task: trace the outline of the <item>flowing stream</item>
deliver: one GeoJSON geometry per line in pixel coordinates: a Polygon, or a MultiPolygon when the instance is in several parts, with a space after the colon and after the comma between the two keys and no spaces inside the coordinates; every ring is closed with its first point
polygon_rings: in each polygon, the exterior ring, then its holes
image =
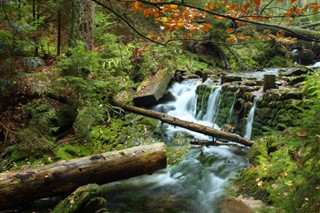
{"type": "Polygon", "coordinates": [[[249,112],[247,120],[246,130],[244,136],[244,138],[250,139],[251,137],[252,127],[254,116],[255,109],[256,107],[256,103],[258,98],[256,97],[255,96],[253,104],[249,112]]]}
{"type": "MultiPolygon", "coordinates": [[[[183,159],[180,163],[151,175],[147,175],[133,178],[104,185],[104,193],[107,200],[107,207],[109,211],[122,213],[125,212],[148,212],[197,213],[215,213],[219,212],[219,202],[224,193],[225,187],[229,178],[234,177],[239,169],[248,166],[246,158],[247,148],[239,145],[234,144],[233,146],[218,146],[204,147],[202,154],[199,147],[191,147],[188,156],[183,159]]],[[[209,99],[207,108],[209,112],[203,112],[203,119],[197,119],[196,106],[197,97],[195,91],[200,82],[193,80],[189,80],[181,83],[174,83],[169,90],[175,98],[175,100],[164,104],[158,105],[155,109],[184,120],[190,121],[205,125],[219,129],[218,126],[212,123],[217,110],[220,87],[219,86],[211,92],[209,99]]],[[[168,125],[166,132],[168,136],[168,140],[178,133],[188,134],[197,139],[210,139],[209,137],[199,133],[195,133],[185,129],[168,125]]]]}

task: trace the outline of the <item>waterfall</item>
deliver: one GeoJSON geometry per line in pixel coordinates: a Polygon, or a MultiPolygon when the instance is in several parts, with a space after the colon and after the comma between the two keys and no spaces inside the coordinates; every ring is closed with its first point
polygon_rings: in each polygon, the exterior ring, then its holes
{"type": "MultiPolygon", "coordinates": [[[[220,213],[219,202],[223,195],[225,186],[229,178],[234,177],[239,169],[248,166],[246,154],[247,155],[248,148],[243,146],[233,145],[235,146],[219,146],[203,147],[202,154],[198,146],[188,149],[188,155],[178,163],[154,174],[131,178],[132,179],[110,183],[103,186],[104,196],[107,201],[106,207],[111,212],[119,213],[126,212],[138,213],[143,212],[177,212],[186,213],[190,212],[213,213],[220,213]]],[[[154,108],[177,118],[212,127],[214,125],[212,121],[216,115],[221,87],[217,87],[211,93],[209,97],[207,111],[203,119],[198,121],[196,113],[197,98],[196,89],[201,82],[193,80],[188,80],[180,83],[175,83],[168,89],[174,97],[174,101],[161,104],[154,108]]],[[[167,146],[174,144],[173,139],[183,133],[197,139],[210,140],[210,137],[181,128],[165,124],[166,129],[164,130],[168,136],[168,141],[167,146]]],[[[181,146],[174,145],[173,149],[180,149],[181,146]]],[[[219,128],[216,124],[214,128],[219,128]]],[[[180,139],[185,140],[185,136],[180,139]]]]}
{"type": "Polygon", "coordinates": [[[230,109],[227,121],[227,124],[230,124],[231,122],[232,116],[234,105],[236,101],[237,96],[240,90],[238,89],[234,95],[233,101],[230,109]]]}
{"type": "Polygon", "coordinates": [[[205,87],[203,91],[202,98],[201,97],[201,102],[200,109],[197,116],[195,117],[199,120],[200,120],[202,116],[203,112],[204,104],[204,100],[207,89],[207,87],[205,87]]]}
{"type": "Polygon", "coordinates": [[[258,98],[256,97],[255,96],[253,104],[249,112],[247,120],[246,128],[244,136],[244,138],[250,139],[251,138],[252,126],[254,118],[254,114],[256,106],[256,103],[258,98]]]}
{"type": "Polygon", "coordinates": [[[216,116],[218,110],[219,100],[221,88],[221,86],[220,86],[213,88],[209,97],[208,101],[206,114],[204,115],[203,120],[210,122],[213,122],[216,116]]]}

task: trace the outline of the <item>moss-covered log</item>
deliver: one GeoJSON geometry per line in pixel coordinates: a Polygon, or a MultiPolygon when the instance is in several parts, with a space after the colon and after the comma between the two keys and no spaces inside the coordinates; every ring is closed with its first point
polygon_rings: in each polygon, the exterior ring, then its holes
{"type": "Polygon", "coordinates": [[[128,178],[144,174],[149,174],[166,167],[166,149],[164,143],[156,143],[158,144],[145,145],[119,151],[109,152],[71,160],[66,161],[62,161],[55,163],[28,169],[13,171],[8,171],[0,174],[0,210],[15,206],[40,198],[60,194],[69,194],[80,186],[90,183],[94,183],[101,184],[109,182],[128,178]]]}
{"type": "Polygon", "coordinates": [[[228,140],[248,146],[253,146],[254,142],[248,139],[242,137],[236,134],[217,130],[206,126],[187,121],[178,119],[178,118],[162,113],[156,111],[143,109],[138,107],[130,106],[114,100],[113,103],[118,106],[128,111],[160,120],[166,123],[170,124],[191,130],[197,132],[210,136],[212,136],[219,139],[219,138],[228,140]]]}

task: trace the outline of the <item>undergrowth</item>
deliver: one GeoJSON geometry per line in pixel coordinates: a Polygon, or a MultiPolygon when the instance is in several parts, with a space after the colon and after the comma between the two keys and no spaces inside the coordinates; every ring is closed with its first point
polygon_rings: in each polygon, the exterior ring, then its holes
{"type": "Polygon", "coordinates": [[[319,123],[320,115],[320,76],[318,70],[304,82],[303,90],[305,95],[306,108],[301,108],[300,120],[296,121],[300,126],[289,128],[282,132],[274,132],[272,136],[268,136],[260,140],[253,146],[249,156],[252,166],[241,173],[235,182],[235,185],[239,193],[259,199],[272,206],[268,206],[256,211],[261,212],[318,212],[320,205],[320,156],[319,152],[320,146],[320,127],[319,123]]]}

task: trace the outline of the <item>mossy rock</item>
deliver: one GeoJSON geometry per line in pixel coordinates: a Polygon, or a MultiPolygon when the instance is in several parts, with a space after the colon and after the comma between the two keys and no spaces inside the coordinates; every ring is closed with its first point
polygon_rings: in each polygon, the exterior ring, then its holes
{"type": "Polygon", "coordinates": [[[108,212],[104,206],[105,206],[106,200],[102,197],[101,196],[101,191],[100,186],[99,186],[95,184],[89,184],[89,185],[78,188],[76,191],[65,200],[67,202],[63,202],[57,206],[53,212],[68,212],[72,213],[81,212],[87,213],[96,212],[102,212],[106,213],[108,212]],[[74,203],[71,201],[75,201],[74,203]],[[67,203],[64,205],[62,204],[67,203]]]}
{"type": "Polygon", "coordinates": [[[100,186],[96,184],[89,184],[87,185],[79,187],[75,192],[74,192],[56,206],[53,211],[55,213],[88,213],[103,212],[107,213],[108,211],[104,208],[106,201],[102,196],[102,191],[100,186]]]}
{"type": "Polygon", "coordinates": [[[304,76],[300,76],[290,79],[289,83],[288,84],[288,85],[293,86],[300,83],[304,82],[306,79],[306,77],[304,76]]]}

